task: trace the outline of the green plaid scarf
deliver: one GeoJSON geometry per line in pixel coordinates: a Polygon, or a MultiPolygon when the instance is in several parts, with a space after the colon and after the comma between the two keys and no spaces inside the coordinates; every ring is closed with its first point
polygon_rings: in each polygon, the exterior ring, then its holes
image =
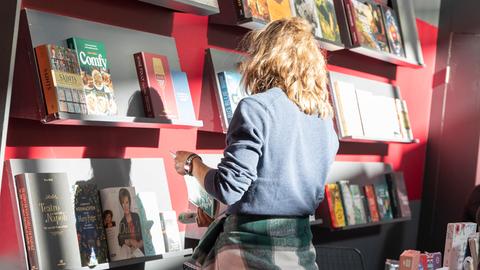
{"type": "Polygon", "coordinates": [[[311,242],[312,236],[308,217],[303,218],[287,217],[276,217],[241,215],[230,215],[212,223],[196,248],[192,257],[204,269],[318,269],[315,262],[315,251],[311,242]]]}

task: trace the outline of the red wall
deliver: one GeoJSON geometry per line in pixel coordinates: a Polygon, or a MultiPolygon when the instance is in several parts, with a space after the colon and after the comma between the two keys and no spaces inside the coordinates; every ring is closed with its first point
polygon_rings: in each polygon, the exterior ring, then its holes
{"type": "MultiPolygon", "coordinates": [[[[16,119],[10,119],[7,143],[6,159],[17,158],[109,158],[164,157],[173,207],[178,212],[187,208],[186,191],[183,179],[175,173],[168,151],[181,149],[194,151],[201,147],[201,152],[221,153],[221,148],[224,143],[224,135],[201,132],[194,130],[144,129],[76,126],[47,126],[35,121],[16,119]],[[212,145],[211,149],[199,146],[197,139],[204,145],[212,145]]],[[[435,60],[437,28],[422,21],[417,20],[426,68],[418,69],[399,67],[346,51],[329,53],[329,69],[400,85],[403,98],[407,100],[414,133],[421,143],[408,145],[392,144],[342,143],[337,160],[344,161],[379,161],[391,163],[395,169],[404,171],[410,200],[420,200],[423,178],[433,73],[435,60]]],[[[200,104],[205,48],[212,46],[234,49],[237,39],[246,31],[236,27],[208,25],[208,18],[189,14],[173,13],[165,9],[130,0],[74,0],[68,1],[68,6],[63,0],[25,0],[22,7],[47,11],[154,33],[175,37],[182,70],[187,73],[194,105],[198,116],[200,104]]],[[[0,215],[0,238],[4,244],[0,245],[0,255],[16,251],[16,241],[7,178],[3,177],[0,199],[1,210],[0,215]]]]}

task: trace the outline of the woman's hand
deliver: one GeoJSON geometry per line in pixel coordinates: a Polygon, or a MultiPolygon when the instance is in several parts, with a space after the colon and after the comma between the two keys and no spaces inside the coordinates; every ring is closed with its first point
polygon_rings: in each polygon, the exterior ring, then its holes
{"type": "Polygon", "coordinates": [[[192,152],[184,151],[178,151],[176,152],[176,156],[174,159],[175,165],[175,169],[177,173],[183,176],[184,174],[185,176],[185,169],[184,167],[186,159],[192,154],[193,154],[192,152]]]}
{"type": "Polygon", "coordinates": [[[200,227],[208,227],[214,220],[214,219],[208,216],[202,209],[198,207],[197,210],[197,219],[196,217],[197,225],[200,227]]]}

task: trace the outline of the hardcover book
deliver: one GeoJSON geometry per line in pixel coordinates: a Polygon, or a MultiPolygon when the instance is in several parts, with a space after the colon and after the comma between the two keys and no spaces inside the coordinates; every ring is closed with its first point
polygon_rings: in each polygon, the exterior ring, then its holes
{"type": "Polygon", "coordinates": [[[340,187],[340,191],[342,196],[343,206],[347,223],[347,225],[354,225],[356,224],[356,220],[354,207],[354,203],[351,192],[349,186],[349,181],[345,180],[341,180],[337,182],[339,187],[340,187]]]}
{"type": "Polygon", "coordinates": [[[291,4],[292,10],[294,16],[300,17],[308,21],[313,27],[314,35],[319,38],[323,37],[318,16],[317,13],[315,0],[291,0],[291,4]]]}
{"type": "Polygon", "coordinates": [[[325,186],[326,190],[325,192],[332,225],[333,228],[338,228],[346,226],[344,210],[340,189],[338,185],[334,183],[330,183],[325,186]]]}
{"type": "Polygon", "coordinates": [[[73,186],[74,202],[74,206],[76,221],[77,238],[78,238],[82,266],[95,266],[95,265],[108,262],[108,251],[105,232],[103,225],[102,213],[100,201],[97,187],[94,183],[90,183],[86,181],[79,181],[73,186]]]}
{"type": "Polygon", "coordinates": [[[222,123],[223,130],[226,132],[233,116],[235,110],[238,104],[246,95],[246,93],[241,84],[241,74],[237,72],[231,71],[224,71],[217,74],[219,83],[219,87],[217,95],[217,99],[221,115],[222,123]]]}
{"type": "Polygon", "coordinates": [[[178,111],[178,117],[180,120],[195,121],[196,119],[193,105],[187,78],[186,73],[182,72],[173,71],[171,72],[173,83],[175,95],[176,104],[178,111]]]}
{"type": "Polygon", "coordinates": [[[178,119],[178,112],[175,97],[175,93],[169,66],[167,57],[163,55],[159,55],[145,52],[139,52],[134,55],[135,64],[140,87],[143,98],[146,116],[151,117],[167,119],[178,119]]]}
{"type": "Polygon", "coordinates": [[[371,222],[376,222],[380,221],[380,218],[378,210],[377,201],[374,188],[372,184],[368,184],[364,186],[365,195],[368,202],[369,214],[370,214],[371,222]]]}
{"type": "Polygon", "coordinates": [[[82,267],[79,248],[75,226],[75,217],[69,185],[68,178],[66,173],[24,173],[15,176],[16,185],[23,225],[25,240],[27,247],[27,255],[30,269],[38,269],[42,270],[74,268],[78,268],[82,267]]]}
{"type": "Polygon", "coordinates": [[[341,38],[335,10],[333,0],[315,0],[316,6],[316,11],[320,24],[321,31],[324,39],[325,39],[334,43],[341,44],[341,38]]]}
{"type": "Polygon", "coordinates": [[[139,210],[137,206],[135,190],[133,187],[113,187],[100,190],[100,195],[107,241],[110,260],[115,261],[137,257],[143,257],[145,253],[139,210]]]}
{"type": "Polygon", "coordinates": [[[163,236],[165,243],[165,248],[167,252],[179,251],[182,249],[177,220],[175,211],[171,210],[172,211],[164,211],[160,212],[160,219],[162,227],[163,236]]]}
{"type": "Polygon", "coordinates": [[[386,6],[382,6],[383,18],[385,27],[386,35],[391,53],[401,57],[405,57],[405,53],[402,36],[399,23],[398,18],[394,10],[386,6]]]}
{"type": "Polygon", "coordinates": [[[67,39],[67,44],[69,48],[76,51],[80,66],[83,86],[85,92],[88,114],[105,115],[117,115],[117,106],[115,100],[114,89],[109,68],[109,63],[107,59],[105,46],[103,42],[75,37],[67,39]]]}
{"type": "Polygon", "coordinates": [[[366,210],[365,212],[364,204],[364,200],[363,195],[362,195],[360,190],[360,186],[355,184],[351,184],[350,186],[351,196],[352,194],[353,207],[355,215],[355,224],[362,224],[367,223],[366,210]]]}
{"type": "Polygon", "coordinates": [[[394,210],[394,217],[411,217],[411,211],[410,207],[404,179],[402,172],[393,172],[386,175],[387,182],[389,189],[389,193],[391,194],[392,204],[392,210],[394,210]]]}
{"type": "Polygon", "coordinates": [[[463,260],[464,262],[467,246],[467,242],[468,238],[476,233],[477,227],[477,223],[472,223],[467,222],[463,223],[448,223],[447,227],[445,245],[444,255],[443,266],[451,270],[463,270],[463,260]]]}
{"type": "Polygon", "coordinates": [[[353,22],[349,24],[352,37],[353,45],[360,45],[364,47],[379,51],[389,52],[380,6],[376,4],[361,0],[346,0],[348,6],[347,13],[349,9],[352,14],[347,16],[353,20],[353,22]]]}
{"type": "Polygon", "coordinates": [[[137,203],[139,210],[140,220],[142,228],[142,232],[145,254],[147,256],[152,256],[161,254],[165,253],[165,243],[163,237],[162,229],[161,225],[157,200],[156,196],[154,192],[139,192],[137,196],[137,203]]]}
{"type": "Polygon", "coordinates": [[[290,2],[289,0],[267,0],[268,11],[271,22],[272,21],[285,18],[289,18],[292,17],[290,2]]]}
{"type": "Polygon", "coordinates": [[[380,217],[380,220],[389,220],[393,219],[392,211],[391,206],[391,202],[388,191],[388,186],[385,179],[382,179],[374,184],[374,186],[376,197],[378,209],[380,217]]]}
{"type": "Polygon", "coordinates": [[[239,24],[247,26],[249,25],[253,28],[257,28],[268,23],[270,20],[268,5],[268,0],[235,0],[236,9],[237,13],[237,19],[239,24]]]}
{"type": "Polygon", "coordinates": [[[85,114],[87,113],[85,94],[83,87],[79,63],[75,51],[59,46],[47,44],[39,46],[35,48],[39,74],[42,86],[46,109],[48,114],[63,112],[85,114]]]}

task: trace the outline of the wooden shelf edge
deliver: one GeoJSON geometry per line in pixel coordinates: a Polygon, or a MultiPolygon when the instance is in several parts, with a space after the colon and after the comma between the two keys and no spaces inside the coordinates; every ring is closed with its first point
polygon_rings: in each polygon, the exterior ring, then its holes
{"type": "Polygon", "coordinates": [[[89,266],[78,268],[70,268],[66,270],[100,270],[126,266],[158,260],[171,258],[176,257],[186,257],[192,255],[193,251],[190,247],[189,249],[185,249],[180,251],[173,252],[169,252],[162,254],[152,256],[148,256],[139,258],[135,258],[106,263],[100,264],[96,266],[92,267],[87,267],[89,266]]]}
{"type": "Polygon", "coordinates": [[[339,228],[333,228],[323,221],[323,219],[318,219],[309,223],[313,226],[319,225],[318,226],[318,227],[324,229],[328,229],[332,231],[339,231],[355,229],[375,226],[403,222],[412,220],[411,219],[411,217],[405,217],[401,218],[394,218],[390,220],[385,220],[377,222],[372,222],[360,224],[352,225],[347,225],[343,227],[339,228]]]}
{"type": "Polygon", "coordinates": [[[164,128],[181,129],[198,128],[203,126],[203,121],[199,120],[189,121],[178,119],[166,119],[142,117],[116,116],[86,115],[66,113],[61,112],[47,115],[40,121],[45,124],[64,125],[74,125],[95,126],[118,127],[145,128],[164,128]]]}

